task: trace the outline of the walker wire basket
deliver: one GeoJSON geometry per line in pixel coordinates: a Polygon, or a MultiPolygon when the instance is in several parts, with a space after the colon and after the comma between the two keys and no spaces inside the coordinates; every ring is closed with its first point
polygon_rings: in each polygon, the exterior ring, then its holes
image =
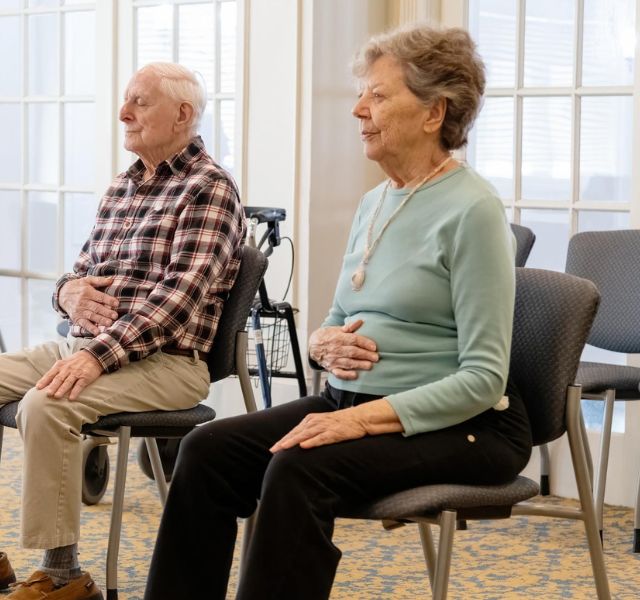
{"type": "Polygon", "coordinates": [[[297,309],[293,309],[288,302],[274,302],[267,298],[265,289],[255,300],[247,323],[248,339],[247,364],[250,375],[257,377],[260,384],[265,408],[271,407],[271,385],[273,377],[297,379],[300,397],[306,396],[307,391],[294,318],[297,309]],[[294,365],[294,370],[286,370],[291,355],[294,365]]]}
{"type": "Polygon", "coordinates": [[[257,375],[258,359],[256,349],[256,344],[262,343],[264,348],[266,363],[270,378],[274,375],[276,376],[285,369],[289,358],[290,340],[287,320],[285,316],[277,313],[267,312],[260,310],[260,329],[254,329],[251,316],[247,322],[248,339],[247,362],[250,374],[257,375]]]}

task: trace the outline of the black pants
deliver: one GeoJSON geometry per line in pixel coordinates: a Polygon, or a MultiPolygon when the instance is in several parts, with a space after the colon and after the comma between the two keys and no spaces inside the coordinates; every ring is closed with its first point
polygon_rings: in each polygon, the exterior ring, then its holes
{"type": "Polygon", "coordinates": [[[272,455],[268,449],[310,412],[325,412],[371,400],[376,396],[346,393],[329,387],[321,396],[312,396],[251,414],[219,420],[198,428],[183,439],[151,564],[145,600],[225,599],[237,530],[237,518],[251,516],[260,498],[260,507],[246,565],[247,576],[240,582],[237,600],[317,600],[328,599],[341,553],[332,541],[335,516],[340,516],[342,507],[412,487],[433,483],[499,484],[515,477],[525,466],[531,453],[531,435],[523,405],[515,397],[506,411],[489,410],[466,422],[443,430],[406,437],[399,434],[384,434],[306,450],[296,447],[272,455]]]}

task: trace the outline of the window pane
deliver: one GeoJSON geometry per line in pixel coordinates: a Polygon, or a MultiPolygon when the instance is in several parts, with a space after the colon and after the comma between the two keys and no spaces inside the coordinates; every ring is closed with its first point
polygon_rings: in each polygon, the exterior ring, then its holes
{"type": "Polygon", "coordinates": [[[2,8],[7,11],[18,8],[22,8],[22,0],[4,0],[2,4],[2,8]]]}
{"type": "Polygon", "coordinates": [[[630,229],[630,216],[628,212],[619,212],[589,211],[581,210],[578,215],[578,231],[594,231],[609,230],[630,229]]]}
{"type": "Polygon", "coordinates": [[[60,0],[29,0],[28,5],[30,7],[52,7],[60,5],[60,0]]]}
{"type": "Polygon", "coordinates": [[[469,30],[478,44],[478,48],[487,68],[487,86],[492,87],[513,87],[515,83],[516,29],[516,10],[517,2],[513,0],[469,0],[469,30]]]}
{"type": "Polygon", "coordinates": [[[70,95],[88,95],[95,94],[95,12],[69,12],[64,15],[65,21],[65,94],[70,95]]]}
{"type": "Polygon", "coordinates": [[[95,181],[95,132],[96,128],[95,119],[95,107],[93,103],[67,103],[64,107],[65,114],[64,179],[66,185],[78,185],[93,188],[95,181]]]}
{"type": "Polygon", "coordinates": [[[28,16],[29,61],[29,95],[57,95],[59,88],[58,57],[58,14],[43,14],[41,15],[28,16]]]}
{"type": "Polygon", "coordinates": [[[21,157],[22,153],[21,116],[21,108],[19,104],[0,103],[0,123],[2,123],[2,135],[0,135],[0,182],[6,182],[19,183],[21,179],[21,157]]]}
{"type": "Polygon", "coordinates": [[[137,17],[137,69],[151,62],[160,61],[172,62],[172,18],[173,8],[169,5],[162,6],[138,8],[136,13],[137,17]]]}
{"type": "Polygon", "coordinates": [[[575,0],[537,0],[533,2],[526,2],[524,81],[524,86],[568,86],[572,84],[573,76],[575,10],[575,0]]]}
{"type": "Polygon", "coordinates": [[[235,92],[236,70],[236,33],[237,29],[236,2],[225,2],[220,5],[220,92],[231,93],[235,92]]]}
{"type": "Polygon", "coordinates": [[[565,271],[566,257],[570,228],[568,211],[542,210],[521,210],[521,224],[528,227],[534,231],[536,239],[527,262],[527,267],[549,269],[559,271],[565,271]]]}
{"type": "Polygon", "coordinates": [[[55,286],[55,281],[37,280],[28,280],[28,307],[29,329],[28,344],[32,346],[51,340],[55,340],[57,336],[56,327],[59,318],[56,312],[52,309],[51,299],[55,286]]]}
{"type": "Polygon", "coordinates": [[[524,98],[523,104],[522,190],[522,198],[529,200],[568,200],[570,196],[571,148],[571,102],[569,98],[524,98]]]}
{"type": "Polygon", "coordinates": [[[95,222],[98,203],[98,199],[92,194],[85,194],[65,193],[64,216],[64,264],[63,268],[65,272],[71,272],[82,247],[87,239],[95,222]]]}
{"type": "Polygon", "coordinates": [[[2,217],[0,220],[0,268],[5,269],[20,269],[20,263],[21,247],[20,243],[21,221],[21,211],[20,192],[16,191],[4,191],[0,190],[0,214],[2,217]]]}
{"type": "Polygon", "coordinates": [[[201,120],[199,131],[205,145],[207,151],[215,160],[219,162],[216,155],[216,150],[213,141],[213,102],[207,102],[206,108],[201,120]]]}
{"type": "Polygon", "coordinates": [[[20,21],[19,17],[2,17],[0,20],[0,56],[2,56],[2,75],[0,78],[0,96],[16,96],[21,95],[22,52],[16,51],[16,49],[21,48],[21,43],[20,21]]]}
{"type": "Polygon", "coordinates": [[[48,192],[29,192],[28,197],[28,209],[27,213],[28,225],[28,269],[40,273],[55,273],[57,269],[57,250],[58,246],[57,223],[57,194],[48,192]]]}
{"type": "Polygon", "coordinates": [[[502,198],[513,198],[513,100],[509,98],[487,98],[471,135],[468,153],[468,159],[471,165],[494,185],[502,198]]]}
{"type": "Polygon", "coordinates": [[[633,85],[633,79],[635,42],[635,2],[631,0],[584,0],[584,32],[583,55],[583,73],[582,82],[584,86],[601,85],[633,85]]]}
{"type": "Polygon", "coordinates": [[[21,287],[19,278],[9,277],[0,277],[0,329],[6,347],[8,351],[16,351],[22,348],[21,337],[21,287]]]}
{"type": "Polygon", "coordinates": [[[219,131],[219,146],[220,150],[219,161],[225,168],[231,172],[234,170],[234,142],[235,120],[235,101],[224,100],[220,102],[220,119],[221,125],[219,131]]]}
{"type": "Polygon", "coordinates": [[[631,154],[633,129],[629,126],[633,121],[633,101],[631,96],[624,97],[586,97],[582,99],[581,122],[580,175],[580,196],[582,200],[626,202],[631,201],[631,179],[632,173],[631,154]]]}
{"type": "Polygon", "coordinates": [[[28,167],[29,179],[30,183],[55,184],[58,180],[59,161],[58,106],[52,103],[29,104],[28,113],[28,167]]]}
{"type": "Polygon", "coordinates": [[[178,59],[180,63],[202,75],[205,81],[208,94],[213,94],[215,90],[214,67],[214,4],[184,5],[179,8],[179,52],[178,59]]]}
{"type": "MultiPolygon", "coordinates": [[[[582,400],[582,407],[583,416],[587,429],[595,431],[601,431],[604,414],[604,402],[597,400],[582,400]]],[[[625,429],[625,402],[616,402],[614,405],[612,427],[612,432],[624,433],[625,429]]],[[[586,356],[590,347],[587,345],[581,359],[593,362],[606,362],[610,363],[613,361],[607,360],[601,360],[597,358],[588,358],[586,356]]],[[[620,355],[624,359],[626,355],[620,355]]],[[[624,362],[619,364],[625,364],[624,362]]]]}

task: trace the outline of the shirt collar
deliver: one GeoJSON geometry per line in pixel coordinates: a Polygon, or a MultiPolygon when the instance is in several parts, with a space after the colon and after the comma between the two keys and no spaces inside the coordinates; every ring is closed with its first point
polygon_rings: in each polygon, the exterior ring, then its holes
{"type": "MultiPolygon", "coordinates": [[[[187,146],[182,150],[168,159],[159,163],[156,169],[156,173],[162,174],[168,170],[175,176],[182,179],[186,176],[190,168],[192,162],[206,152],[205,146],[201,136],[197,135],[192,138],[187,146]]],[[[146,168],[142,160],[138,158],[129,168],[126,172],[126,176],[134,181],[144,175],[146,168]]]]}

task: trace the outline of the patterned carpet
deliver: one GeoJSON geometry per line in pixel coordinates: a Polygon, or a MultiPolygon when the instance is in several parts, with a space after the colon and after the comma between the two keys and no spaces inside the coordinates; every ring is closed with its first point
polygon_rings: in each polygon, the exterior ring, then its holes
{"type": "MultiPolygon", "coordinates": [[[[590,600],[596,597],[582,525],[578,522],[519,517],[504,521],[472,522],[469,530],[456,533],[449,597],[453,600],[498,599],[528,599],[532,598],[590,600]]],[[[411,600],[425,596],[427,581],[416,527],[405,527],[386,533],[378,523],[338,521],[334,540],[344,553],[331,596],[332,600],[363,600],[376,599],[411,600]]],[[[136,440],[132,448],[125,507],[124,524],[120,555],[119,580],[121,600],[141,600],[148,564],[158,523],[160,508],[153,482],[145,478],[135,461],[136,440]]],[[[39,563],[40,551],[19,549],[18,542],[20,475],[20,441],[15,430],[5,430],[0,477],[1,492],[0,547],[8,553],[19,577],[26,577],[39,563]]],[[[613,599],[628,600],[640,598],[640,556],[630,552],[633,517],[631,508],[607,507],[605,526],[605,552],[613,599]]],[[[83,536],[80,546],[82,567],[90,571],[103,589],[107,534],[111,506],[110,487],[99,505],[83,508],[83,536]]],[[[237,566],[235,562],[228,597],[234,598],[237,566]]],[[[111,465],[113,470],[116,460],[112,455],[111,465]]]]}

